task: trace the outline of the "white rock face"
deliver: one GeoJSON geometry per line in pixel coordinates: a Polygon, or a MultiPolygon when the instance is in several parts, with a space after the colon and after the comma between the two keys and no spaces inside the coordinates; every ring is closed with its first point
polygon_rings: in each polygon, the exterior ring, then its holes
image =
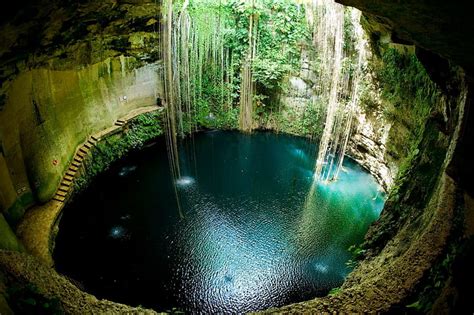
{"type": "Polygon", "coordinates": [[[293,96],[294,97],[300,97],[307,98],[310,96],[311,92],[309,87],[305,81],[302,78],[298,77],[291,77],[289,80],[289,95],[293,96]]]}
{"type": "Polygon", "coordinates": [[[394,177],[399,169],[395,165],[390,165],[386,160],[386,144],[391,125],[386,122],[381,113],[375,113],[369,117],[359,110],[354,119],[356,120],[354,133],[349,143],[348,150],[348,154],[352,157],[372,174],[386,191],[392,186],[394,177]]]}
{"type": "MultiPolygon", "coordinates": [[[[348,149],[346,153],[354,159],[375,177],[384,190],[388,191],[393,184],[394,177],[398,171],[398,166],[386,160],[387,156],[386,151],[386,144],[391,126],[383,117],[378,89],[375,85],[371,85],[370,98],[377,104],[375,112],[365,113],[362,108],[358,108],[354,116],[352,137],[348,145],[348,149]]],[[[302,65],[298,74],[289,78],[288,88],[282,96],[281,100],[284,109],[283,114],[293,113],[297,117],[302,117],[308,103],[313,101],[317,97],[314,93],[314,89],[318,84],[316,75],[310,65],[316,61],[311,61],[308,52],[303,50],[300,63],[302,65]]],[[[366,80],[372,83],[371,75],[367,75],[366,80]]]]}

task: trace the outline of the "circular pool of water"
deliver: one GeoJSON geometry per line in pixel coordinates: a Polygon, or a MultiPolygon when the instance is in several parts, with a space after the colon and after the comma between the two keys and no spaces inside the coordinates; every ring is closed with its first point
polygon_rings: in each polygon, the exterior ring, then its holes
{"type": "Polygon", "coordinates": [[[109,170],[96,178],[90,186],[67,206],[60,221],[54,257],[58,271],[81,283],[84,289],[98,297],[132,305],[140,305],[162,311],[176,309],[194,313],[243,313],[305,300],[327,294],[329,290],[342,284],[350,269],[346,263],[352,258],[348,248],[361,242],[369,226],[379,215],[384,203],[384,196],[374,178],[354,162],[346,158],[339,180],[328,184],[319,184],[312,188],[316,145],[303,138],[267,132],[256,132],[250,135],[237,132],[214,131],[196,134],[180,143],[180,178],[175,180],[182,216],[178,208],[169,169],[164,139],[115,163],[109,170]]]}

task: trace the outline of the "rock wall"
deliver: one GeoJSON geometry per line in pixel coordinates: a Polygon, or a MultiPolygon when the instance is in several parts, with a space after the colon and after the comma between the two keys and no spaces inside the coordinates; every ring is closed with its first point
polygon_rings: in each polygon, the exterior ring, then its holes
{"type": "Polygon", "coordinates": [[[119,57],[91,65],[79,70],[67,70],[59,71],[47,69],[35,69],[18,75],[9,88],[5,107],[0,113],[0,140],[2,144],[2,154],[0,166],[2,199],[0,205],[14,221],[22,215],[22,208],[33,201],[44,202],[52,197],[77,145],[85,140],[87,136],[112,125],[116,119],[139,107],[156,104],[158,93],[158,64],[151,64],[135,69],[128,68],[129,58],[119,57]],[[19,205],[14,202],[23,203],[19,205]]]}
{"type": "MultiPolygon", "coordinates": [[[[380,99],[380,93],[372,73],[368,71],[365,78],[367,86],[366,90],[371,94],[361,102],[370,102],[376,105],[367,110],[365,104],[359,104],[354,115],[352,133],[346,153],[373,175],[385,191],[389,190],[398,171],[400,160],[392,158],[387,149],[386,143],[392,141],[394,136],[400,137],[397,142],[407,142],[406,134],[389,133],[393,124],[383,116],[383,105],[380,99]]],[[[269,129],[275,129],[294,134],[319,138],[323,129],[327,105],[318,101],[318,97],[315,93],[318,84],[315,55],[314,51],[307,49],[302,51],[299,73],[289,77],[286,87],[280,98],[281,105],[280,112],[281,118],[278,124],[263,126],[269,129]],[[301,123],[309,114],[311,122],[309,126],[319,126],[318,130],[301,123]],[[313,113],[308,113],[308,107],[312,107],[313,113]]]]}
{"type": "MultiPolygon", "coordinates": [[[[404,313],[416,311],[438,313],[472,313],[470,288],[473,277],[472,267],[474,242],[472,231],[473,214],[472,209],[472,167],[474,119],[470,109],[472,102],[472,47],[462,39],[472,33],[472,28],[465,4],[454,5],[444,2],[409,1],[402,3],[390,1],[355,0],[337,0],[345,4],[353,5],[364,11],[365,26],[372,40],[374,51],[380,57],[379,44],[389,45],[405,53],[415,55],[422,62],[432,81],[436,83],[436,90],[430,103],[428,117],[422,122],[411,119],[416,112],[414,106],[396,107],[391,102],[369,104],[359,118],[365,127],[357,130],[352,143],[352,154],[370,156],[371,152],[384,152],[389,170],[398,164],[399,169],[380,219],[371,227],[361,250],[360,263],[350,275],[338,293],[323,298],[291,305],[284,308],[270,311],[275,313],[322,312],[388,312],[404,313]],[[379,108],[393,112],[387,128],[378,129],[386,118],[379,115],[379,108]],[[464,67],[466,73],[437,54],[447,57],[464,67]],[[420,46],[432,52],[421,51],[420,46]],[[376,128],[364,128],[371,124],[376,128]]],[[[411,94],[424,93],[419,85],[411,94]]],[[[416,72],[409,76],[416,81],[416,72]]]]}
{"type": "Polygon", "coordinates": [[[339,3],[356,8],[362,11],[372,26],[371,35],[375,37],[382,37],[388,33],[379,30],[389,30],[388,38],[395,42],[413,44],[419,47],[436,53],[462,67],[470,74],[474,69],[474,41],[468,40],[474,32],[474,25],[472,21],[472,4],[468,1],[459,1],[455,2],[445,1],[434,1],[406,0],[402,2],[389,0],[335,0],[339,3]]]}
{"type": "MultiPolygon", "coordinates": [[[[440,107],[452,109],[445,123],[454,127],[447,132],[442,128],[432,114],[427,120],[414,150],[405,159],[391,190],[380,219],[370,227],[364,246],[360,248],[362,256],[357,266],[338,291],[325,297],[290,305],[277,309],[270,309],[264,313],[359,313],[408,312],[406,305],[418,302],[419,307],[426,307],[420,301],[417,295],[418,290],[428,287],[427,293],[433,301],[436,297],[436,287],[442,287],[445,277],[439,273],[439,264],[444,264],[447,269],[451,268],[448,258],[453,254],[448,249],[455,245],[453,235],[464,227],[462,222],[464,202],[469,199],[462,198],[462,192],[456,182],[446,172],[454,157],[462,136],[464,112],[470,89],[464,83],[462,78],[454,78],[460,88],[458,94],[438,99],[439,103],[433,104],[435,110],[440,107]],[[432,272],[435,283],[427,285],[426,280],[432,272]]],[[[453,304],[445,306],[448,310],[453,308],[453,304]]]]}
{"type": "Polygon", "coordinates": [[[298,73],[293,73],[282,82],[283,87],[272,99],[278,104],[269,104],[274,107],[271,110],[265,109],[267,114],[260,118],[259,124],[259,128],[273,130],[306,137],[318,138],[317,126],[319,122],[314,119],[314,113],[309,114],[308,107],[320,112],[320,118],[323,116],[323,108],[318,109],[315,103],[317,98],[314,92],[316,82],[317,84],[315,54],[309,43],[307,45],[303,47],[300,58],[300,67],[298,73]]]}
{"type": "MultiPolygon", "coordinates": [[[[64,276],[57,273],[54,269],[47,266],[33,256],[12,251],[0,250],[0,276],[3,276],[1,271],[5,270],[6,286],[24,287],[28,284],[32,285],[48,299],[53,299],[61,301],[59,309],[52,309],[41,305],[37,305],[36,312],[49,314],[53,313],[68,314],[133,314],[154,315],[159,313],[152,310],[139,307],[133,307],[122,304],[109,301],[104,299],[100,300],[94,296],[85,292],[80,289],[64,276]]],[[[4,311],[9,309],[8,304],[2,301],[3,297],[0,290],[0,309],[4,315],[10,312],[4,311]]],[[[25,299],[25,295],[36,303],[35,296],[31,294],[26,294],[21,298],[25,299]]],[[[19,303],[24,302],[20,300],[19,303]]]]}
{"type": "MultiPolygon", "coordinates": [[[[143,0],[125,1],[108,0],[104,1],[79,1],[62,8],[59,1],[44,3],[2,23],[0,35],[1,78],[0,103],[0,208],[11,223],[19,219],[28,205],[51,197],[76,146],[89,134],[113,123],[116,118],[133,109],[156,103],[158,82],[157,19],[158,7],[155,2],[143,0]]],[[[466,220],[472,220],[472,155],[473,115],[467,110],[472,96],[456,81],[446,80],[443,69],[426,59],[426,67],[434,81],[441,81],[440,87],[444,98],[438,99],[421,133],[412,135],[413,126],[399,119],[386,120],[381,109],[391,107],[386,103],[376,103],[375,107],[366,107],[358,113],[349,153],[388,186],[392,185],[393,189],[380,220],[371,227],[365,245],[366,257],[349,277],[340,294],[286,307],[284,312],[336,311],[359,312],[392,310],[403,303],[415,292],[432,267],[445,257],[453,229],[458,227],[453,221],[465,212],[466,220]],[[471,213],[464,211],[464,203],[471,204],[471,213]],[[399,168],[402,176],[392,181],[399,168]],[[415,147],[406,148],[407,138],[415,147]]],[[[469,71],[473,69],[473,42],[464,40],[473,32],[470,13],[465,4],[454,5],[448,2],[408,1],[402,4],[392,1],[356,0],[338,0],[366,11],[365,22],[373,42],[395,42],[422,47],[455,61],[469,71]]],[[[299,108],[312,97],[306,92],[315,81],[305,79],[306,73],[290,79],[292,87],[285,102],[299,108]]],[[[286,120],[302,118],[290,110],[286,120]]],[[[9,238],[11,229],[0,227],[9,238]]],[[[14,238],[9,244],[0,246],[17,246],[14,238]]],[[[311,69],[303,63],[302,70],[311,69]]],[[[399,117],[406,113],[398,109],[399,117]]],[[[5,223],[0,214],[0,225],[5,223]]]]}
{"type": "Polygon", "coordinates": [[[22,252],[24,249],[23,245],[19,242],[14,232],[10,227],[6,221],[3,215],[3,214],[0,213],[0,248],[3,249],[22,252]]]}
{"type": "Polygon", "coordinates": [[[389,139],[391,124],[384,119],[380,112],[366,113],[359,108],[354,118],[354,130],[349,142],[347,154],[355,160],[375,177],[384,190],[388,192],[391,187],[399,169],[399,164],[395,162],[389,163],[388,158],[386,144],[389,139]]]}
{"type": "Polygon", "coordinates": [[[114,0],[70,3],[66,6],[60,0],[30,4],[18,13],[3,20],[0,26],[0,180],[0,209],[10,223],[15,224],[21,217],[27,207],[37,202],[44,202],[52,197],[77,145],[90,134],[109,126],[119,117],[134,109],[155,104],[159,93],[159,63],[158,26],[159,4],[149,1],[118,2],[114,0]]]}

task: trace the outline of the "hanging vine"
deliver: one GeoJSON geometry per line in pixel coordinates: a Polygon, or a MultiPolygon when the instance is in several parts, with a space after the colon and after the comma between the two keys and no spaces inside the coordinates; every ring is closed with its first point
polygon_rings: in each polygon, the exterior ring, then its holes
{"type": "Polygon", "coordinates": [[[177,144],[178,138],[190,134],[201,126],[213,128],[238,128],[245,132],[251,132],[258,124],[254,118],[266,111],[281,110],[273,104],[279,100],[273,96],[281,94],[286,77],[299,71],[301,50],[310,40],[310,23],[313,28],[312,44],[319,59],[319,83],[314,92],[317,103],[325,105],[322,110],[317,106],[308,106],[307,116],[326,117],[320,143],[318,156],[315,167],[316,177],[325,182],[336,179],[341,168],[352,125],[352,115],[358,99],[357,85],[362,61],[358,56],[360,38],[348,38],[354,34],[354,22],[345,9],[331,0],[319,0],[306,4],[283,0],[222,0],[218,2],[206,0],[165,0],[163,39],[164,82],[170,157],[174,174],[180,175],[177,144]]]}

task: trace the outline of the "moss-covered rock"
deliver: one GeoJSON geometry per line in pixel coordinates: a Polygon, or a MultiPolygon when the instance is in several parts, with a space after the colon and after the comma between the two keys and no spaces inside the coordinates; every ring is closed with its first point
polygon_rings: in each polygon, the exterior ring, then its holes
{"type": "Polygon", "coordinates": [[[0,313],[3,314],[8,315],[12,315],[14,314],[9,305],[4,295],[2,294],[0,294],[0,313]]]}
{"type": "Polygon", "coordinates": [[[15,234],[10,227],[2,214],[0,212],[0,249],[15,251],[24,251],[23,245],[19,242],[15,234]]]}
{"type": "Polygon", "coordinates": [[[3,151],[0,163],[0,186],[5,193],[4,198],[0,198],[0,208],[9,209],[13,222],[18,219],[27,206],[32,204],[32,199],[37,202],[45,202],[53,196],[78,144],[84,142],[89,135],[109,127],[119,118],[138,108],[155,104],[159,86],[159,76],[156,63],[138,68],[135,59],[121,56],[91,65],[79,70],[70,70],[58,71],[46,69],[37,69],[20,74],[12,83],[8,90],[8,99],[5,107],[0,113],[0,141],[3,151]]]}
{"type": "Polygon", "coordinates": [[[75,187],[77,192],[85,188],[95,176],[108,169],[111,164],[116,161],[125,156],[129,151],[142,149],[145,144],[163,134],[163,112],[150,112],[139,116],[129,122],[124,132],[113,134],[102,139],[91,151],[91,153],[84,161],[84,166],[79,177],[75,181],[75,187]]]}
{"type": "Polygon", "coordinates": [[[78,2],[48,1],[37,1],[29,4],[22,10],[3,19],[0,28],[0,111],[5,105],[9,86],[16,76],[28,69],[43,68],[54,70],[67,70],[76,69],[101,62],[109,58],[116,58],[122,55],[133,58],[138,61],[137,67],[158,61],[159,55],[158,35],[159,23],[159,3],[151,1],[121,2],[114,0],[105,1],[84,1],[78,2]]]}
{"type": "MultiPolygon", "coordinates": [[[[460,251],[459,246],[465,241],[457,242],[454,231],[464,228],[459,223],[466,211],[462,198],[463,189],[470,190],[458,179],[467,178],[458,167],[467,164],[462,162],[459,152],[466,153],[467,135],[473,135],[472,128],[467,127],[466,121],[473,121],[463,112],[469,101],[470,85],[466,81],[462,70],[423,53],[394,36],[391,21],[375,16],[365,26],[372,31],[372,44],[375,60],[372,64],[376,89],[380,89],[380,102],[364,99],[367,119],[384,121],[390,127],[383,146],[375,143],[387,156],[387,160],[400,168],[387,202],[380,218],[369,230],[359,256],[360,262],[336,295],[292,305],[268,312],[355,312],[412,311],[417,307],[426,311],[435,301],[444,287],[447,297],[452,292],[453,266],[460,251]],[[457,175],[451,178],[447,173],[457,175]]],[[[459,300],[444,309],[460,309],[459,300]]],[[[400,6],[397,2],[392,6],[400,6]]]]}
{"type": "Polygon", "coordinates": [[[19,314],[134,314],[158,314],[151,310],[138,307],[132,307],[122,304],[116,303],[106,300],[99,300],[94,296],[80,290],[65,277],[57,273],[54,269],[47,266],[36,258],[27,254],[8,251],[0,250],[0,270],[5,270],[6,280],[6,285],[10,288],[14,288],[10,292],[12,301],[9,301],[10,306],[19,314]]]}

